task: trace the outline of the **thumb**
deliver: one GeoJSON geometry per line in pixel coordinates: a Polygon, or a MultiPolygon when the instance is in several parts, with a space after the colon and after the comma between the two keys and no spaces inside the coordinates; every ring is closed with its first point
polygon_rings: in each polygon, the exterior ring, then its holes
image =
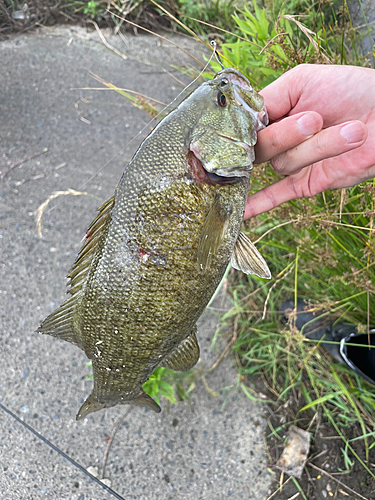
{"type": "MultiPolygon", "coordinates": [[[[276,121],[288,115],[288,114],[296,105],[301,95],[301,75],[300,66],[299,66],[285,73],[269,85],[260,91],[260,93],[264,98],[270,122],[276,121]]],[[[305,66],[305,70],[307,65],[300,65],[305,66]]]]}

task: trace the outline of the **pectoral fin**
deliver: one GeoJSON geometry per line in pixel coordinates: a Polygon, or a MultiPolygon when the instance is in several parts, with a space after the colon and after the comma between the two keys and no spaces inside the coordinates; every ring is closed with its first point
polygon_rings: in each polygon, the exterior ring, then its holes
{"type": "Polygon", "coordinates": [[[270,271],[264,259],[254,245],[244,233],[240,232],[237,240],[234,249],[231,259],[231,264],[233,268],[240,270],[247,274],[254,274],[262,278],[270,279],[271,275],[270,271]]]}
{"type": "Polygon", "coordinates": [[[161,366],[177,371],[188,371],[198,362],[200,353],[199,347],[196,336],[196,325],[193,332],[177,346],[167,358],[161,364],[161,366]]]}
{"type": "Polygon", "coordinates": [[[215,200],[206,218],[200,237],[197,258],[197,267],[199,273],[204,274],[210,265],[212,255],[215,255],[225,235],[228,228],[231,211],[222,204],[220,196],[218,196],[215,200]]]}

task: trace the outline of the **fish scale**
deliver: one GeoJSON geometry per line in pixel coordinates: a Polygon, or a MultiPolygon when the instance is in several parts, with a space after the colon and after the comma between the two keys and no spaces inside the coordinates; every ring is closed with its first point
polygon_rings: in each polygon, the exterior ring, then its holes
{"type": "Polygon", "coordinates": [[[77,420],[103,408],[129,403],[160,411],[160,407],[142,391],[142,385],[158,365],[177,370],[188,370],[199,360],[199,349],[196,337],[196,323],[220,282],[230,260],[235,268],[264,277],[270,277],[268,267],[253,245],[240,230],[249,183],[257,131],[266,125],[267,118],[262,97],[255,93],[245,77],[233,68],[221,71],[212,81],[204,83],[163,120],[157,126],[144,141],[125,170],[112,198],[100,207],[99,214],[88,229],[86,240],[69,275],[71,297],[43,322],[38,331],[69,341],[80,347],[92,361],[94,385],[92,392],[78,412],[77,420]]]}

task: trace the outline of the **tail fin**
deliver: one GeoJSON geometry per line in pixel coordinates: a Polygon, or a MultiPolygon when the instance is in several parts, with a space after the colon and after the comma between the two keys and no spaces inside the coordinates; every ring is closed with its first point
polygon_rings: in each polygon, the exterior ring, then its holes
{"type": "Polygon", "coordinates": [[[149,396],[145,393],[143,392],[142,394],[131,402],[131,404],[135,406],[146,407],[153,410],[154,412],[159,413],[161,412],[161,409],[159,405],[149,396]]]}
{"type": "Polygon", "coordinates": [[[98,411],[106,407],[106,404],[100,402],[96,400],[92,393],[91,393],[82,405],[78,412],[76,416],[76,420],[78,421],[85,417],[91,413],[98,411]]]}
{"type": "MultiPolygon", "coordinates": [[[[76,418],[77,422],[91,413],[98,411],[107,407],[115,406],[112,404],[107,404],[103,402],[99,402],[93,394],[92,392],[82,405],[77,414],[76,418]]],[[[138,397],[128,402],[130,405],[135,406],[146,407],[158,413],[162,412],[160,406],[149,396],[145,392],[138,397]]],[[[120,399],[117,403],[121,403],[120,399]]]]}

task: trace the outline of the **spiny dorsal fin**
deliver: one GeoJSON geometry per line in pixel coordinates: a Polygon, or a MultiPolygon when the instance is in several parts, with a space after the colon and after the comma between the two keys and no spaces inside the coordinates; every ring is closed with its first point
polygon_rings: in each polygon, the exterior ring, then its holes
{"type": "Polygon", "coordinates": [[[62,304],[59,308],[45,319],[37,331],[38,333],[47,334],[61,339],[76,345],[82,349],[82,344],[79,335],[74,325],[74,312],[77,301],[75,297],[70,297],[67,301],[62,304]]]}
{"type": "Polygon", "coordinates": [[[81,249],[77,258],[68,276],[70,279],[70,287],[69,292],[72,296],[66,301],[54,312],[46,318],[38,330],[39,333],[51,335],[69,342],[83,349],[79,328],[75,324],[74,317],[77,305],[79,304],[82,288],[86,281],[92,259],[96,255],[100,239],[104,233],[104,229],[108,227],[108,224],[111,218],[111,211],[114,205],[114,196],[103,204],[99,209],[99,213],[88,229],[86,241],[81,249]]]}
{"type": "Polygon", "coordinates": [[[99,213],[89,227],[86,234],[86,240],[79,253],[77,258],[68,275],[70,288],[68,292],[73,296],[80,291],[86,280],[89,269],[93,258],[97,252],[99,242],[111,219],[111,212],[115,202],[114,195],[98,208],[99,213]]]}
{"type": "Polygon", "coordinates": [[[231,259],[231,264],[233,268],[240,270],[247,274],[253,274],[266,279],[271,279],[271,273],[264,259],[254,245],[244,233],[240,232],[237,240],[234,249],[231,259]]]}

